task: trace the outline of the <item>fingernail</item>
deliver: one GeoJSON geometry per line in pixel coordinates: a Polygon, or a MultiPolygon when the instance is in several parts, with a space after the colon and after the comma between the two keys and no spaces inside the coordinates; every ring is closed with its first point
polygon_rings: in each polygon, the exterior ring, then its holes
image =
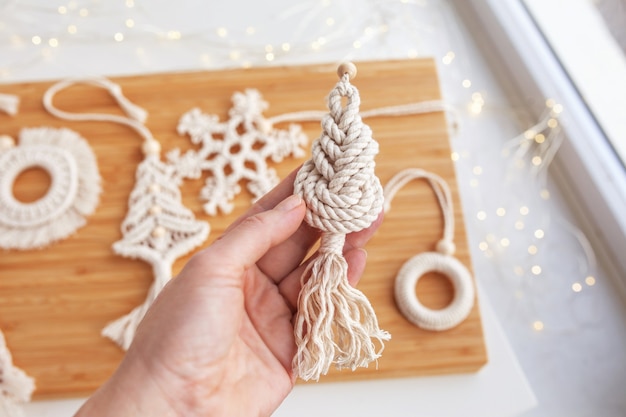
{"type": "Polygon", "coordinates": [[[363,248],[359,248],[358,250],[364,255],[364,256],[366,260],[368,256],[368,252],[363,248]]]}
{"type": "Polygon", "coordinates": [[[289,211],[294,209],[302,204],[302,199],[300,195],[294,194],[287,198],[277,205],[275,209],[281,211],[289,211]]]}

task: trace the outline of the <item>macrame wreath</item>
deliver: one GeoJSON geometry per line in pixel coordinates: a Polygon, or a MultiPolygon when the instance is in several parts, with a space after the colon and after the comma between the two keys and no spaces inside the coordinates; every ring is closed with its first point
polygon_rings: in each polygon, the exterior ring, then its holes
{"type": "Polygon", "coordinates": [[[446,182],[438,175],[419,169],[406,169],[395,175],[386,185],[384,190],[385,200],[385,212],[390,211],[391,202],[396,193],[407,183],[415,179],[426,179],[434,191],[442,211],[444,226],[443,236],[436,246],[436,252],[426,252],[415,255],[404,264],[396,276],[394,293],[397,307],[407,319],[417,326],[426,330],[441,331],[451,329],[465,320],[471,311],[474,301],[474,289],[470,272],[458,259],[453,256],[456,249],[453,239],[454,235],[454,218],[451,192],[446,182]],[[437,310],[430,309],[421,304],[415,293],[415,287],[419,279],[425,274],[432,271],[438,272],[449,278],[454,288],[454,296],[452,301],[447,307],[437,310]]]}
{"type": "Polygon", "coordinates": [[[86,223],[85,216],[92,214],[97,206],[101,190],[99,173],[95,156],[86,141],[75,132],[68,129],[56,129],[43,127],[23,129],[20,133],[19,146],[7,135],[0,138],[0,216],[0,248],[9,249],[24,249],[40,248],[70,235],[86,223]],[[30,168],[41,168],[50,175],[51,185],[45,196],[31,203],[25,203],[18,200],[13,196],[13,187],[18,175],[30,168]]]}
{"type": "Polygon", "coordinates": [[[356,67],[352,64],[344,64],[337,69],[340,79],[328,97],[329,112],[322,120],[322,135],[312,144],[312,156],[298,172],[294,185],[294,192],[301,195],[307,206],[305,221],[322,232],[321,243],[317,256],[306,269],[301,279],[302,283],[294,329],[297,351],[293,364],[295,374],[305,380],[318,380],[320,376],[326,374],[333,363],[338,368],[367,367],[369,363],[379,358],[384,347],[383,341],[390,339],[390,335],[379,328],[377,317],[369,301],[364,294],[350,285],[347,278],[347,263],[342,253],[346,234],[366,229],[378,218],[383,206],[382,188],[374,171],[375,165],[374,158],[378,151],[378,144],[372,137],[371,129],[363,123],[359,114],[360,98],[357,88],[349,83],[356,74],[356,67]],[[344,97],[348,100],[345,108],[341,105],[344,97]],[[378,349],[372,339],[381,343],[378,349]]]}

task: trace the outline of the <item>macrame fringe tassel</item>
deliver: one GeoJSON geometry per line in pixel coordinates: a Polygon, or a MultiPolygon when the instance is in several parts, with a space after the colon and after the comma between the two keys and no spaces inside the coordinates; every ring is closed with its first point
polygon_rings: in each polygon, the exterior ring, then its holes
{"type": "Polygon", "coordinates": [[[349,368],[354,371],[357,367],[367,367],[369,363],[379,358],[384,348],[384,341],[390,339],[390,334],[380,329],[374,310],[369,301],[363,293],[350,285],[347,278],[348,266],[342,252],[345,235],[325,233],[322,237],[322,241],[318,257],[308,266],[302,278],[303,286],[299,297],[295,328],[295,337],[298,350],[294,360],[293,367],[295,374],[304,380],[319,380],[320,375],[325,375],[333,363],[338,369],[349,368]],[[378,349],[372,339],[377,340],[380,345],[378,349]]]}
{"type": "Polygon", "coordinates": [[[0,94],[0,110],[12,116],[16,115],[18,111],[19,103],[19,97],[14,95],[6,94],[0,94]]]}
{"type": "Polygon", "coordinates": [[[101,332],[101,336],[108,338],[114,342],[126,351],[130,346],[133,340],[139,325],[150,307],[160,292],[171,277],[168,272],[168,266],[157,271],[155,265],[154,282],[150,287],[146,298],[144,302],[136,307],[129,313],[111,322],[104,327],[101,332]]]}
{"type": "MultiPolygon", "coordinates": [[[[145,302],[135,308],[129,313],[107,324],[105,328],[102,329],[101,334],[102,336],[110,339],[126,351],[130,346],[134,338],[137,328],[150,306],[153,297],[149,296],[145,302]]],[[[150,289],[150,293],[154,292],[153,285],[150,289]]]]}
{"type": "Polygon", "coordinates": [[[11,354],[6,346],[2,333],[0,331],[0,416],[7,417],[23,417],[22,405],[29,402],[35,387],[34,379],[30,377],[20,369],[13,365],[11,354]]]}

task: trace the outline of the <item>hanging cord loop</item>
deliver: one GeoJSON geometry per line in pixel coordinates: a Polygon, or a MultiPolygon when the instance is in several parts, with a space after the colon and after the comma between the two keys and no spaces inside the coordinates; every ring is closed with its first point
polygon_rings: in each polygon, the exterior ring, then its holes
{"type": "Polygon", "coordinates": [[[95,121],[112,122],[128,126],[135,130],[144,140],[143,150],[145,154],[160,154],[160,143],[155,139],[150,131],[144,124],[147,117],[147,112],[142,108],[130,102],[123,94],[120,86],[107,79],[101,78],[88,78],[86,79],[72,79],[60,81],[49,88],[45,93],[43,99],[43,104],[47,111],[58,118],[73,121],[95,121]],[[59,92],[67,88],[79,84],[86,84],[105,89],[116,101],[128,117],[111,114],[89,113],[73,113],[61,110],[53,104],[53,98],[59,92]]]}

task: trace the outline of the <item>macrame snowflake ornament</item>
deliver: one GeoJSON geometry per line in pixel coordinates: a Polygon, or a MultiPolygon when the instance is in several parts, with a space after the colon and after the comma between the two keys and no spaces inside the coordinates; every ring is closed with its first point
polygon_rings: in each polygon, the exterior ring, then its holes
{"type": "Polygon", "coordinates": [[[383,207],[382,187],[374,171],[375,165],[374,158],[378,151],[378,144],[372,137],[371,129],[363,123],[359,114],[360,100],[358,90],[349,82],[357,74],[354,64],[343,64],[338,70],[340,80],[328,96],[329,113],[322,120],[322,134],[313,144],[311,157],[298,172],[294,185],[294,192],[301,195],[307,206],[305,221],[323,232],[317,256],[307,267],[301,279],[302,287],[299,297],[294,331],[297,350],[293,363],[294,373],[305,380],[318,380],[320,376],[326,374],[333,363],[338,369],[364,367],[381,356],[384,340],[391,338],[388,333],[380,329],[374,310],[364,294],[349,284],[347,277],[348,266],[343,253],[346,234],[362,230],[370,226],[377,218],[383,207]],[[342,100],[345,96],[347,103],[343,108],[342,100]],[[372,339],[379,341],[378,349],[372,339]]]}
{"type": "Polygon", "coordinates": [[[202,145],[198,151],[190,150],[183,154],[177,149],[167,155],[169,162],[175,165],[180,175],[186,178],[200,178],[203,171],[211,173],[201,191],[201,197],[205,202],[204,209],[208,215],[216,215],[218,210],[228,215],[233,209],[232,199],[242,191],[239,183],[243,180],[247,180],[247,188],[256,200],[272,189],[279,181],[276,171],[268,166],[267,159],[277,163],[289,156],[302,157],[306,154],[303,147],[308,142],[299,125],[291,124],[287,130],[276,129],[272,118],[264,119],[263,112],[269,107],[256,89],[246,89],[244,93],[236,92],[232,98],[233,107],[229,111],[229,120],[220,123],[218,116],[205,114],[198,108],[192,109],[181,117],[178,127],[179,134],[188,134],[193,143],[202,145]]]}

